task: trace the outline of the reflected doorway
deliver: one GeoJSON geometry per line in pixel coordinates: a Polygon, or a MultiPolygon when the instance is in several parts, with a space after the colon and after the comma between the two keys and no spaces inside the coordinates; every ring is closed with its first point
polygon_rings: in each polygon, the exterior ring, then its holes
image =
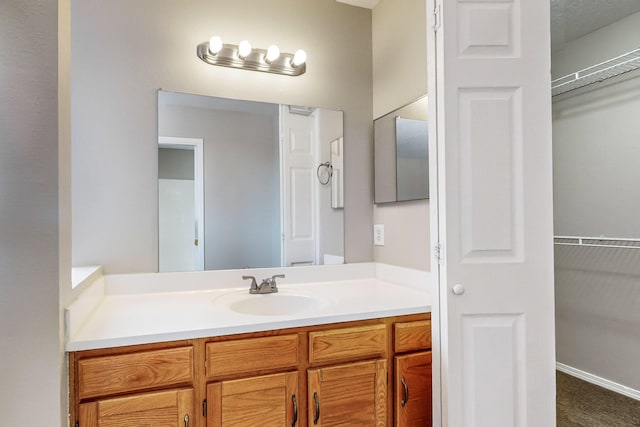
{"type": "Polygon", "coordinates": [[[158,165],[159,229],[159,251],[158,272],[185,271],[201,271],[204,267],[204,237],[203,154],[203,139],[194,138],[159,137],[158,165]]]}

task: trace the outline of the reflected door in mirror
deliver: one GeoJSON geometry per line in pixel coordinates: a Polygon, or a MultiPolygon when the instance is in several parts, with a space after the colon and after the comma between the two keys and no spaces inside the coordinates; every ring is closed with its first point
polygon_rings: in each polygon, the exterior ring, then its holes
{"type": "MultiPolygon", "coordinates": [[[[343,117],[341,111],[219,98],[187,94],[158,91],[158,134],[163,137],[198,138],[203,141],[202,159],[202,170],[203,206],[202,221],[196,221],[199,249],[204,252],[201,270],[276,267],[344,262],[343,210],[332,208],[333,202],[342,203],[342,196],[332,200],[332,186],[320,184],[316,178],[317,164],[332,161],[337,154],[332,154],[331,141],[343,140],[343,117]]],[[[170,267],[174,269],[188,270],[186,261],[170,267]]],[[[161,245],[162,258],[172,256],[161,245]]]]}
{"type": "Polygon", "coordinates": [[[204,243],[202,236],[203,213],[202,208],[203,199],[202,190],[203,185],[201,168],[203,143],[201,139],[177,138],[160,138],[158,154],[158,189],[159,255],[158,259],[160,272],[202,270],[204,265],[204,243]]]}

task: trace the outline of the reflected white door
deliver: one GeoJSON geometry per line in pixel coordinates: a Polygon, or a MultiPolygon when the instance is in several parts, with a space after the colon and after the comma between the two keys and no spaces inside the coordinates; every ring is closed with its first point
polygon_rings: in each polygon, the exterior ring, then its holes
{"type": "MultiPolygon", "coordinates": [[[[159,251],[158,268],[159,272],[204,270],[204,140],[199,138],[159,137],[158,147],[182,150],[192,153],[190,157],[193,164],[190,179],[168,179],[160,175],[158,180],[159,198],[158,212],[159,228],[159,251]]],[[[174,174],[183,167],[168,167],[174,174]]],[[[159,163],[159,172],[161,168],[159,163]]]]}
{"type": "Polygon", "coordinates": [[[440,11],[437,20],[430,19],[439,29],[429,47],[437,60],[430,70],[430,111],[437,111],[437,133],[438,201],[438,236],[442,246],[442,263],[439,267],[440,360],[442,409],[442,426],[507,427],[547,427],[555,425],[555,382],[552,220],[552,193],[549,2],[514,0],[437,0],[429,5],[440,11]]]}
{"type": "Polygon", "coordinates": [[[316,263],[316,234],[315,225],[316,210],[315,181],[316,177],[315,166],[315,151],[314,121],[311,117],[290,113],[287,106],[280,106],[281,125],[283,138],[281,147],[282,161],[282,184],[283,210],[282,214],[283,228],[283,260],[285,266],[312,265],[316,263]]]}
{"type": "Polygon", "coordinates": [[[159,179],[159,272],[186,271],[194,271],[196,267],[197,248],[194,244],[194,225],[196,221],[194,200],[195,188],[194,180],[174,179],[159,179]]]}

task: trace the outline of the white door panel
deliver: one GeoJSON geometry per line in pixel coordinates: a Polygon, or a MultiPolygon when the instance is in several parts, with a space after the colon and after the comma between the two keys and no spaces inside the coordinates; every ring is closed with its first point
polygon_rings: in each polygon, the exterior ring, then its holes
{"type": "Polygon", "coordinates": [[[438,237],[443,246],[439,276],[438,305],[440,345],[440,359],[436,364],[441,371],[442,425],[484,427],[555,426],[554,328],[552,219],[549,4],[542,2],[467,0],[443,0],[430,5],[440,9],[436,39],[429,46],[435,50],[436,65],[430,69],[430,111],[437,111],[438,237]]]}
{"type": "Polygon", "coordinates": [[[196,221],[194,198],[195,188],[194,180],[168,179],[158,179],[159,195],[159,272],[192,271],[197,268],[195,260],[197,248],[194,244],[194,225],[196,221]]]}
{"type": "Polygon", "coordinates": [[[316,241],[315,220],[316,212],[315,199],[315,146],[314,123],[311,117],[291,114],[286,106],[281,106],[281,117],[284,136],[282,154],[283,172],[283,194],[284,266],[313,265],[316,259],[316,241]]]}
{"type": "Polygon", "coordinates": [[[204,228],[204,140],[199,138],[165,137],[160,136],[158,140],[158,148],[167,148],[188,150],[193,152],[193,179],[188,183],[173,179],[159,179],[159,263],[158,268],[159,272],[174,271],[200,271],[204,269],[204,253],[205,249],[204,228]]]}

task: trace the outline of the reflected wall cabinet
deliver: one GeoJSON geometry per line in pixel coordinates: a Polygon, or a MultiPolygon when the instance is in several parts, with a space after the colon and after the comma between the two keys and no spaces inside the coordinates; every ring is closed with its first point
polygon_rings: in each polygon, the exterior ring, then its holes
{"type": "Polygon", "coordinates": [[[394,202],[429,199],[429,164],[428,141],[427,96],[374,120],[374,200],[375,204],[394,202]]]}

